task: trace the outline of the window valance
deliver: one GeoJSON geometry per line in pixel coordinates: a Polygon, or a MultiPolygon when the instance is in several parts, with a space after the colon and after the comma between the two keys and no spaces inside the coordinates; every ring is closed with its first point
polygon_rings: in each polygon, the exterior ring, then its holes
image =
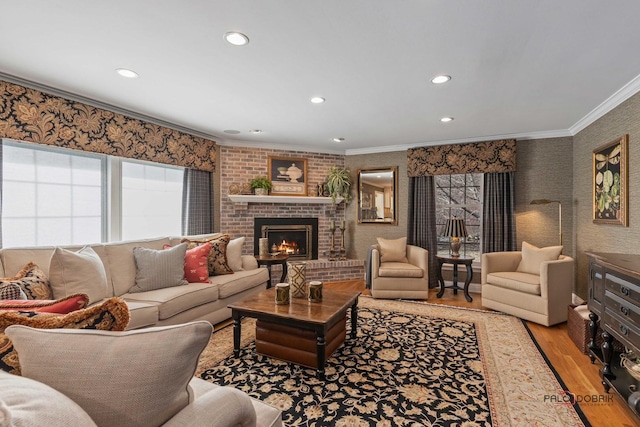
{"type": "Polygon", "coordinates": [[[502,140],[463,144],[457,144],[423,147],[409,149],[407,154],[408,162],[408,177],[429,176],[449,174],[510,172],[516,170],[516,140],[510,140],[502,140]]]}
{"type": "Polygon", "coordinates": [[[0,80],[0,138],[6,138],[123,157],[156,162],[211,172],[215,171],[216,158],[214,141],[199,137],[134,118],[56,96],[0,80]]]}

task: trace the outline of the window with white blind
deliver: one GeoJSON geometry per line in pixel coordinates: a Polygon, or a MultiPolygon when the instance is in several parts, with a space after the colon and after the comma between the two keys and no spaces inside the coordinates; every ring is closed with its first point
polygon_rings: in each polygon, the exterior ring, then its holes
{"type": "Polygon", "coordinates": [[[179,235],[181,230],[181,215],[183,168],[131,161],[114,157],[26,143],[2,140],[2,220],[3,246],[69,245],[155,237],[165,235],[179,235]]]}

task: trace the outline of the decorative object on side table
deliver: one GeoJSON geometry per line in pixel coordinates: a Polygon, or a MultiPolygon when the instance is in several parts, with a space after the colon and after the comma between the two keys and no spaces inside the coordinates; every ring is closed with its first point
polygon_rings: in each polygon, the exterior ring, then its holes
{"type": "Polygon", "coordinates": [[[459,251],[461,244],[460,237],[466,238],[468,234],[464,222],[464,220],[456,217],[447,220],[446,226],[442,236],[450,237],[451,257],[460,257],[459,251]]]}
{"type": "Polygon", "coordinates": [[[621,137],[602,146],[593,151],[593,200],[593,223],[599,223],[628,226],[628,194],[627,190],[628,172],[628,134],[621,137]]]}
{"type": "Polygon", "coordinates": [[[272,189],[272,183],[267,179],[269,178],[262,176],[253,178],[250,182],[250,186],[251,190],[253,190],[256,195],[268,195],[268,191],[272,189]]]}
{"type": "Polygon", "coordinates": [[[339,260],[345,260],[347,259],[346,254],[345,241],[344,237],[346,226],[345,222],[346,221],[342,220],[340,228],[341,232],[341,241],[339,254],[339,260]]]}
{"type": "Polygon", "coordinates": [[[347,168],[341,168],[334,166],[329,169],[326,183],[326,187],[335,205],[337,197],[343,197],[345,205],[348,205],[352,198],[350,190],[352,182],[349,169],[347,168]]]}
{"type": "Polygon", "coordinates": [[[305,298],[307,294],[306,289],[306,262],[302,261],[300,262],[287,262],[288,266],[288,282],[290,286],[290,294],[291,298],[305,298]]]}
{"type": "Polygon", "coordinates": [[[268,255],[269,253],[268,238],[264,237],[266,238],[259,238],[259,255],[260,257],[264,257],[268,255]]]}
{"type": "Polygon", "coordinates": [[[335,231],[336,229],[334,220],[331,220],[330,224],[331,238],[331,243],[329,261],[335,261],[336,259],[336,254],[337,252],[335,246],[335,231]]]}

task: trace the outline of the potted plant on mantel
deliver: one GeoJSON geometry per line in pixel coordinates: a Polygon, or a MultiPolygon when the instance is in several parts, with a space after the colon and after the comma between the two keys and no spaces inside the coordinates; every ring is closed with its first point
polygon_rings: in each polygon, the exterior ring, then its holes
{"type": "Polygon", "coordinates": [[[334,166],[329,169],[326,183],[326,187],[335,205],[337,197],[343,197],[345,204],[348,204],[352,198],[350,190],[352,183],[349,168],[342,168],[334,166]]]}
{"type": "Polygon", "coordinates": [[[272,183],[266,177],[262,176],[254,177],[250,182],[250,187],[254,192],[255,195],[263,196],[268,195],[268,191],[272,189],[272,183]]]}

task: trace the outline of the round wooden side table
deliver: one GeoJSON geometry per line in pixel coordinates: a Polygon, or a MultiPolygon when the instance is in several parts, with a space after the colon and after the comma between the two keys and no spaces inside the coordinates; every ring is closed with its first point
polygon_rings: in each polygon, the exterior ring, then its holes
{"type": "Polygon", "coordinates": [[[446,288],[452,289],[455,296],[458,290],[463,290],[465,297],[468,302],[472,302],[472,298],[469,294],[468,288],[473,276],[472,263],[475,257],[463,256],[454,257],[449,255],[436,255],[438,263],[437,275],[440,286],[440,290],[437,295],[438,299],[442,297],[446,288]],[[446,263],[453,264],[453,284],[450,286],[445,286],[442,274],[442,265],[446,263]],[[466,278],[463,289],[458,286],[458,264],[462,264],[466,266],[466,278]]]}
{"type": "Polygon", "coordinates": [[[272,284],[271,276],[271,269],[272,265],[277,264],[282,264],[282,273],[281,277],[280,282],[285,282],[287,275],[288,271],[287,266],[288,254],[278,254],[280,255],[273,256],[269,255],[263,256],[256,255],[255,257],[259,266],[265,265],[267,269],[269,274],[269,280],[266,287],[267,289],[271,288],[272,284]]]}

